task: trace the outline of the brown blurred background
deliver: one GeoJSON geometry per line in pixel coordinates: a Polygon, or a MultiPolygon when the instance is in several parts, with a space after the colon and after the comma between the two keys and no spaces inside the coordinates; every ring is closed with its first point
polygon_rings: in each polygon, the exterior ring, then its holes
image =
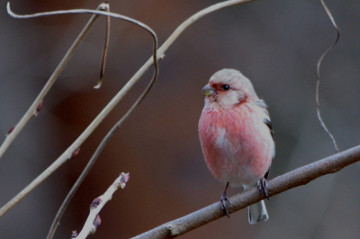
{"type": "MultiPolygon", "coordinates": [[[[187,214],[218,200],[223,189],[222,185],[211,176],[204,163],[197,135],[197,124],[203,102],[201,88],[215,71],[227,67],[239,69],[253,81],[258,94],[268,102],[275,132],[277,154],[270,178],[334,153],[331,142],[322,129],[316,117],[315,93],[316,63],[320,55],[335,39],[335,32],[319,1],[256,1],[219,11],[200,20],[188,29],[183,34],[167,52],[164,60],[160,62],[160,76],[153,89],[144,102],[111,140],[74,198],[62,221],[55,238],[69,238],[72,230],[80,230],[87,216],[90,202],[104,191],[123,170],[131,173],[131,179],[125,190],[119,191],[101,213],[102,224],[93,238],[129,238],[163,223],[187,214]]],[[[44,101],[44,106],[39,116],[31,120],[0,161],[0,204],[3,205],[47,167],[69,146],[121,87],[150,56],[152,48],[150,35],[129,24],[113,19],[108,62],[103,87],[99,90],[92,89],[98,78],[104,38],[104,19],[100,18],[44,101]]],[[[270,216],[269,222],[251,226],[247,222],[247,211],[243,210],[186,234],[181,238],[293,238],[358,238],[360,234],[360,167],[357,163],[336,174],[323,177],[305,186],[291,190],[274,197],[267,203],[270,216]]],[[[3,134],[22,117],[88,18],[88,15],[57,16],[26,20],[13,19],[6,14],[5,1],[0,2],[0,130],[3,134]]],[[[355,0],[343,1],[327,1],[342,32],[339,43],[323,62],[320,96],[323,117],[342,150],[359,144],[360,60],[360,2],[355,0]]],[[[83,145],[77,158],[68,162],[19,204],[0,219],[0,238],[44,238],[61,202],[102,138],[142,91],[153,73],[149,70],[139,83],[83,145]]],[[[181,22],[197,11],[218,1],[210,0],[195,1],[185,0],[111,1],[111,10],[144,21],[156,31],[162,43],[181,22]]],[[[16,13],[30,13],[51,10],[78,8],[95,8],[100,1],[25,1],[13,0],[10,5],[16,13]]]]}

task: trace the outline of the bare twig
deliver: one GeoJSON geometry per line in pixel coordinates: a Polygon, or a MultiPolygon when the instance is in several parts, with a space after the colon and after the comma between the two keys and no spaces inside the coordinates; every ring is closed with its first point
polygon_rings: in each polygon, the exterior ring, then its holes
{"type": "MultiPolygon", "coordinates": [[[[102,140],[98,146],[96,150],[90,159],[79,177],[73,185],[71,189],[62,203],[57,213],[49,230],[48,234],[47,239],[53,238],[53,236],[64,213],[72,198],[87,175],[103,150],[108,142],[114,134],[118,128],[122,127],[121,126],[142,101],[146,96],[154,84],[157,77],[157,73],[154,73],[153,77],[146,88],[137,100],[127,112],[108,132],[102,140]]],[[[156,69],[158,68],[158,65],[155,65],[156,69]]]]}
{"type": "MultiPolygon", "coordinates": [[[[34,101],[30,107],[18,123],[11,133],[7,135],[3,143],[0,148],[0,159],[7,149],[26,124],[32,117],[37,111],[38,106],[41,104],[44,98],[47,94],[59,76],[66,66],[89,31],[97,19],[99,15],[93,15],[87,23],[76,39],[63,58],[50,77],[39,94],[34,101]]],[[[13,17],[17,18],[21,18],[36,17],[36,14],[30,15],[23,15],[25,16],[18,15],[12,12],[10,8],[10,4],[8,1],[7,7],[8,13],[13,17]]],[[[104,9],[104,4],[100,4],[97,9],[104,9]]]]}
{"type": "MultiPolygon", "coordinates": [[[[89,13],[103,15],[121,19],[136,25],[147,31],[151,36],[153,40],[153,56],[147,61],[148,67],[142,67],[127,83],[98,115],[93,121],[75,141],[57,159],[46,169],[27,186],[0,209],[0,217],[13,207],[55,171],[64,163],[71,158],[72,153],[80,147],[80,146],[117,104],[127,93],[151,65],[154,65],[154,74],[153,79],[157,77],[158,72],[157,61],[157,49],[158,41],[155,32],[148,26],[138,21],[119,14],[92,10],[88,10],[84,9],[79,11],[73,9],[70,13],[89,13]]],[[[28,15],[24,15],[28,17],[48,15],[53,15],[53,12],[49,13],[28,15]]],[[[63,11],[62,15],[70,12],[63,11]]],[[[10,11],[9,6],[7,11],[10,11]]]]}
{"type": "MultiPolygon", "coordinates": [[[[106,24],[105,37],[105,41],[103,53],[101,64],[100,75],[99,79],[97,83],[94,87],[94,89],[98,89],[101,87],[103,80],[105,69],[106,62],[108,50],[109,43],[110,37],[110,24],[111,24],[110,20],[111,20],[110,16],[107,16],[106,19],[106,24]]],[[[107,10],[110,11],[110,8],[107,10]]]]}
{"type": "Polygon", "coordinates": [[[103,3],[101,3],[97,9],[99,9],[100,10],[82,9],[61,10],[57,11],[50,11],[41,13],[29,14],[20,15],[15,13],[11,11],[10,7],[10,3],[8,1],[7,6],[7,10],[9,15],[15,18],[23,19],[39,17],[50,16],[58,15],[79,14],[88,14],[108,16],[126,21],[142,28],[150,33],[153,32],[150,27],[143,23],[135,19],[116,13],[105,11],[108,4],[107,2],[103,3]]]}
{"type": "MultiPolygon", "coordinates": [[[[64,200],[61,205],[58,211],[50,228],[47,239],[51,239],[55,232],[62,216],[70,202],[70,201],[94,164],[109,140],[113,136],[115,132],[125,121],[142,101],[146,96],[155,82],[156,78],[155,74],[153,78],[142,94],[123,117],[112,127],[103,139],[94,153],[77,180],[74,184],[64,200]]],[[[216,4],[194,15],[188,19],[176,29],[172,35],[168,39],[158,51],[159,54],[163,54],[166,50],[174,41],[180,34],[184,30],[196,20],[194,19],[199,19],[200,17],[212,12],[213,10],[218,8],[220,9],[224,7],[224,2],[220,4],[216,4]]],[[[155,69],[159,68],[156,64],[155,69]]]]}
{"type": "Polygon", "coordinates": [[[86,221],[81,231],[77,236],[73,237],[74,238],[78,239],[82,239],[86,238],[89,234],[93,234],[94,233],[101,222],[99,214],[101,210],[105,205],[107,202],[111,200],[113,195],[119,188],[120,186],[123,190],[126,185],[129,179],[129,173],[121,173],[120,175],[106,191],[104,194],[94,199],[90,206],[90,212],[86,221]]]}
{"type": "MultiPolygon", "coordinates": [[[[52,164],[36,178],[27,186],[0,209],[0,217],[13,207],[25,197],[63,164],[69,159],[69,155],[80,146],[117,104],[129,91],[153,63],[153,57],[150,57],[146,62],[113,98],[101,112],[97,116],[83,132],[52,164]]],[[[177,28],[157,51],[158,59],[163,57],[165,52],[184,30],[197,20],[215,11],[238,4],[252,1],[254,0],[229,0],[223,2],[217,3],[196,13],[181,24],[177,28]]],[[[93,13],[98,13],[98,11],[89,11],[93,13]]],[[[107,15],[107,13],[99,12],[103,15],[107,15]]],[[[111,16],[117,15],[108,13],[111,16]]],[[[156,34],[151,36],[156,37],[156,34]]]]}
{"type": "Polygon", "coordinates": [[[109,3],[103,3],[99,5],[98,10],[80,9],[67,10],[55,11],[40,13],[23,15],[18,15],[11,11],[10,7],[10,3],[8,1],[7,6],[8,14],[15,18],[19,18],[22,19],[38,17],[49,16],[63,14],[94,14],[85,27],[66,54],[54,72],[51,76],[46,84],[34,102],[10,134],[8,134],[0,148],[0,159],[15,138],[30,119],[36,111],[36,109],[57,79],[71,58],[77,48],[84,39],[84,38],[99,15],[109,16],[115,18],[123,20],[136,25],[151,34],[154,44],[154,49],[157,42],[157,37],[154,31],[149,27],[145,24],[141,22],[126,16],[122,15],[116,13],[106,12],[106,9],[109,3]]]}
{"type": "MultiPolygon", "coordinates": [[[[360,161],[360,145],[350,149],[296,169],[268,181],[269,196],[273,196],[293,188],[304,185],[324,175],[337,172],[347,166],[360,161]]],[[[185,216],[159,226],[149,231],[134,237],[131,239],[140,239],[155,238],[159,239],[164,238],[173,238],[183,234],[224,216],[225,216],[224,212],[221,210],[220,203],[215,203],[185,216]]],[[[230,198],[231,202],[229,206],[229,212],[232,213],[257,202],[265,198],[263,194],[259,193],[258,188],[253,188],[252,190],[240,193],[230,198]]]]}
{"type": "Polygon", "coordinates": [[[323,60],[328,53],[335,47],[339,40],[340,36],[340,32],[338,27],[330,11],[323,0],[320,0],[322,5],[326,12],[332,24],[336,31],[337,35],[335,40],[326,50],[320,57],[317,63],[317,73],[316,94],[317,114],[317,116],[319,121],[321,125],[327,134],[328,134],[332,141],[336,151],[339,151],[335,138],[332,134],[328,129],[326,125],[321,116],[320,109],[319,93],[320,81],[320,70],[323,60]]]}
{"type": "Polygon", "coordinates": [[[108,142],[114,134],[117,129],[121,127],[121,126],[143,100],[149,92],[154,84],[158,76],[158,71],[159,71],[158,67],[157,56],[157,52],[155,48],[153,53],[155,71],[154,72],[153,77],[143,92],[134,103],[131,107],[126,113],[109,131],[102,140],[98,146],[96,150],[90,159],[79,177],[73,185],[71,189],[62,203],[54,219],[47,235],[47,239],[51,239],[54,235],[62,217],[73,196],[74,196],[79,187],[96,161],[108,142]]]}
{"type": "MultiPolygon", "coordinates": [[[[48,239],[52,239],[60,223],[60,221],[64,213],[72,198],[90,170],[95,162],[95,160],[93,155],[77,180],[74,184],[62,203],[54,218],[49,230],[48,234],[46,238],[48,239]]],[[[93,87],[98,90],[102,84],[107,56],[110,37],[110,20],[111,20],[110,16],[106,16],[106,20],[105,41],[102,59],[101,63],[100,76],[98,83],[93,87]]],[[[110,8],[108,2],[106,2],[107,6],[106,11],[109,12],[110,8]]]]}

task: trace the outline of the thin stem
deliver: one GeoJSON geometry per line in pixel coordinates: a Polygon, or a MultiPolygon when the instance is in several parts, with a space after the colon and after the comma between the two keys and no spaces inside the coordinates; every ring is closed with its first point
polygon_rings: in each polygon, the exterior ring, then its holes
{"type": "MultiPolygon", "coordinates": [[[[66,209],[77,190],[81,184],[92,167],[96,160],[92,160],[93,156],[89,161],[79,177],[72,187],[71,189],[62,203],[55,217],[54,218],[49,230],[48,234],[46,238],[48,239],[52,239],[60,223],[60,221],[66,209]]],[[[106,18],[105,37],[105,41],[102,59],[101,63],[100,76],[99,80],[96,86],[93,87],[98,90],[101,86],[104,74],[106,61],[107,57],[108,49],[110,38],[110,20],[111,20],[110,16],[107,16],[106,18]]],[[[104,3],[107,4],[105,11],[109,12],[110,11],[110,7],[108,3],[104,3]]]]}
{"type": "Polygon", "coordinates": [[[74,184],[59,208],[57,213],[53,221],[48,233],[47,239],[51,239],[54,235],[62,217],[71,200],[96,161],[108,142],[114,134],[118,128],[119,128],[138,106],[146,96],[149,92],[157,79],[159,70],[157,58],[157,48],[158,47],[154,48],[153,56],[155,64],[155,70],[153,76],[151,80],[143,92],[131,107],[126,113],[108,132],[102,140],[98,146],[96,150],[90,159],[79,177],[74,184]]]}
{"type": "MultiPolygon", "coordinates": [[[[4,215],[8,211],[12,208],[25,197],[55,171],[68,160],[70,159],[73,152],[79,148],[82,143],[83,143],[102,121],[111,111],[117,104],[128,92],[137,81],[153,63],[155,67],[156,75],[157,77],[157,59],[154,55],[148,60],[149,64],[148,68],[143,67],[133,76],[132,80],[128,81],[127,83],[98,115],[79,137],[46,169],[39,175],[27,186],[0,209],[0,217],[4,215]]],[[[155,33],[151,28],[144,24],[140,22],[135,20],[118,14],[112,13],[108,13],[100,11],[86,10],[76,11],[74,10],[70,13],[90,13],[114,17],[134,24],[147,31],[151,36],[153,40],[153,49],[156,53],[158,39],[155,33]]],[[[37,16],[52,15],[50,12],[46,14],[42,14],[24,15],[31,17],[37,16]]],[[[8,6],[8,11],[10,11],[9,8],[9,3],[8,6]]],[[[67,15],[67,12],[63,13],[67,15]]]]}
{"type": "Polygon", "coordinates": [[[229,0],[221,2],[212,5],[196,13],[187,19],[176,28],[176,29],[168,38],[162,45],[159,49],[158,52],[159,57],[163,57],[163,55],[165,52],[173,43],[179,36],[182,32],[195,22],[201,18],[211,13],[222,9],[225,8],[239,4],[250,2],[255,0],[229,0]]]}
{"type": "MultiPolygon", "coordinates": [[[[51,239],[55,233],[56,230],[63,215],[71,200],[75,194],[89,172],[103,150],[111,138],[114,134],[122,125],[129,117],[146,96],[151,89],[157,78],[158,73],[156,72],[146,88],[137,100],[121,119],[111,128],[102,140],[98,146],[96,150],[90,159],[79,177],[74,184],[59,208],[51,226],[48,234],[47,239],[51,239]]],[[[158,68],[158,66],[155,67],[158,68]]]]}
{"type": "Polygon", "coordinates": [[[82,31],[60,63],[49,79],[48,81],[34,102],[10,134],[8,134],[0,148],[0,159],[4,153],[22,129],[30,119],[36,112],[36,109],[57,79],[71,58],[77,48],[84,39],[84,38],[99,15],[109,16],[115,18],[123,20],[133,24],[143,29],[149,33],[153,37],[154,45],[157,37],[154,31],[149,27],[145,24],[141,22],[126,16],[114,13],[107,12],[103,11],[106,9],[107,3],[103,3],[99,5],[98,10],[80,9],[68,10],[54,11],[41,13],[22,15],[18,15],[11,11],[10,7],[10,3],[8,1],[7,6],[7,10],[9,15],[15,18],[23,19],[64,14],[94,14],[82,31]]]}
{"type": "Polygon", "coordinates": [[[135,19],[120,14],[109,12],[103,11],[109,3],[101,3],[97,9],[99,9],[100,10],[82,9],[63,10],[55,11],[51,11],[40,13],[30,14],[20,15],[15,13],[11,11],[10,7],[10,3],[8,1],[7,6],[7,10],[9,15],[15,18],[23,19],[40,17],[47,16],[61,15],[76,14],[91,14],[107,16],[123,20],[136,25],[140,27],[149,32],[154,32],[147,25],[135,19]]]}
{"type": "Polygon", "coordinates": [[[340,32],[338,27],[330,11],[323,0],[320,0],[322,5],[326,12],[332,24],[336,31],[336,38],[334,42],[326,49],[320,57],[317,63],[317,75],[316,90],[316,94],[317,116],[320,123],[324,130],[329,136],[332,141],[333,144],[336,151],[340,151],[337,144],[335,138],[329,130],[326,125],[322,118],[320,108],[319,92],[320,88],[320,70],[322,62],[325,57],[337,44],[339,40],[340,36],[340,32]]]}
{"type": "MultiPolygon", "coordinates": [[[[153,55],[145,63],[113,98],[97,116],[76,140],[44,171],[19,193],[0,209],[0,217],[13,207],[40,184],[49,176],[68,160],[73,151],[75,151],[89,136],[118,103],[129,91],[146,71],[150,68],[153,63],[153,55]]],[[[157,51],[157,59],[162,58],[165,52],[186,28],[199,19],[215,11],[238,4],[252,1],[254,0],[230,0],[218,3],[217,3],[206,8],[196,13],[185,21],[177,28],[157,51]]],[[[98,12],[102,15],[108,15],[104,12],[98,12]]],[[[109,14],[110,17],[117,14],[109,14]]],[[[98,11],[88,11],[93,13],[98,11]]],[[[156,38],[156,35],[151,35],[155,38],[156,38]]]]}
{"type": "MultiPolygon", "coordinates": [[[[21,119],[17,124],[10,134],[8,134],[0,148],[0,159],[2,156],[13,141],[23,128],[32,117],[38,106],[42,101],[58,78],[76,51],[79,46],[86,36],[97,19],[99,15],[93,15],[82,30],[69,49],[56,68],[46,83],[43,88],[30,107],[21,119]]],[[[14,14],[10,9],[10,3],[8,2],[7,6],[8,12],[12,17],[20,18],[21,16],[14,14]]],[[[101,9],[103,4],[100,4],[97,9],[101,9]]],[[[27,17],[30,15],[24,15],[27,17]]]]}
{"type": "MultiPolygon", "coordinates": [[[[103,53],[101,64],[100,75],[99,79],[97,83],[94,87],[94,89],[98,89],[100,88],[102,84],[105,71],[106,60],[107,58],[108,49],[110,38],[110,28],[111,20],[110,16],[107,16],[106,19],[105,37],[105,41],[103,53]]],[[[110,10],[110,8],[108,8],[108,13],[110,10]]]]}

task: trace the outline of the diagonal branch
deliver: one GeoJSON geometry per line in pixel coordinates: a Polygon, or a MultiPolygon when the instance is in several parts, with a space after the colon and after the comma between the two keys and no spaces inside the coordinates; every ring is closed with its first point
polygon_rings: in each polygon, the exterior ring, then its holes
{"type": "MultiPolygon", "coordinates": [[[[158,76],[159,68],[157,58],[157,39],[155,39],[156,46],[153,53],[154,64],[154,73],[152,78],[143,92],[129,109],[113,127],[109,131],[102,140],[80,175],[68,193],[66,197],[62,203],[54,219],[47,235],[47,239],[52,239],[54,235],[62,217],[72,198],[75,194],[101,153],[111,138],[115,133],[117,129],[121,127],[122,125],[145,98],[151,89],[155,82],[158,76]]],[[[110,19],[107,19],[106,40],[101,70],[102,74],[103,73],[107,51],[107,46],[109,42],[110,26],[110,19]]],[[[101,73],[98,83],[94,88],[97,89],[101,86],[102,82],[102,75],[101,73]]]]}
{"type": "MultiPolygon", "coordinates": [[[[279,176],[269,181],[268,182],[269,195],[272,196],[279,194],[290,189],[304,185],[324,175],[337,172],[347,166],[360,161],[360,145],[357,146],[301,167],[279,176]]],[[[219,203],[215,203],[185,216],[159,226],[151,230],[132,238],[132,239],[161,238],[173,238],[183,234],[224,216],[226,216],[221,209],[219,203]]],[[[229,208],[229,212],[232,213],[264,199],[264,196],[258,192],[257,188],[252,189],[252,190],[238,194],[230,198],[232,203],[229,208]]]]}
{"type": "MultiPolygon", "coordinates": [[[[129,173],[125,173],[123,171],[120,175],[106,191],[105,193],[98,197],[94,199],[90,206],[90,212],[88,217],[82,229],[78,235],[71,238],[78,239],[87,238],[88,235],[91,234],[95,233],[96,229],[100,225],[101,221],[99,214],[102,209],[105,205],[105,204],[111,200],[114,194],[119,188],[124,189],[130,177],[129,173]]],[[[73,232],[74,235],[77,232],[73,232]]]]}
{"type": "MultiPolygon", "coordinates": [[[[7,213],[12,208],[43,182],[54,172],[67,161],[71,158],[72,153],[77,150],[80,146],[122,99],[139,80],[142,75],[153,65],[154,53],[138,70],[116,95],[112,99],[87,127],[83,132],[55,161],[20,192],[2,207],[0,209],[0,217],[7,213]]],[[[220,2],[210,6],[196,13],[187,19],[175,29],[175,30],[157,51],[157,59],[162,58],[166,51],[181,34],[181,33],[199,19],[211,13],[224,8],[243,3],[246,3],[255,0],[228,0],[226,1],[220,2]]],[[[82,13],[89,13],[115,17],[116,14],[98,11],[85,10],[86,12],[82,11],[82,13]]],[[[155,34],[151,36],[156,40],[156,36],[155,34]]]]}
{"type": "MultiPolygon", "coordinates": [[[[66,64],[70,59],[68,55],[72,56],[75,51],[71,48],[76,48],[81,42],[85,31],[86,34],[90,29],[90,27],[94,22],[98,15],[104,15],[120,19],[134,24],[143,29],[150,34],[153,40],[153,54],[148,61],[150,66],[137,75],[135,82],[133,76],[133,84],[137,81],[144,72],[152,65],[154,65],[154,72],[152,82],[157,78],[158,72],[157,55],[158,43],[157,36],[151,28],[144,24],[134,19],[118,14],[109,12],[94,10],[81,9],[66,11],[59,11],[25,15],[18,15],[12,12],[9,3],[7,5],[8,13],[12,16],[18,18],[28,18],[61,14],[85,13],[94,14],[73,44],[53,74],[57,76],[50,82],[52,83],[49,87],[47,86],[49,82],[45,85],[42,91],[31,107],[28,112],[32,109],[35,104],[45,90],[44,96],[50,89],[50,88],[66,65],[61,63],[64,61],[66,64]],[[58,68],[62,68],[59,71],[58,68]]],[[[130,90],[129,81],[113,99],[99,114],[87,128],[60,157],[56,160],[27,186],[13,198],[2,207],[0,209],[0,217],[13,207],[25,197],[63,164],[70,159],[73,158],[74,153],[77,152],[80,146],[117,104],[126,94],[130,90]]],[[[11,138],[7,137],[0,149],[0,158],[2,153],[4,153],[7,148],[14,139],[16,135],[15,132],[18,128],[18,133],[31,117],[31,116],[22,121],[22,127],[16,126],[8,136],[15,135],[11,138]]],[[[106,10],[106,3],[104,9],[101,3],[98,8],[106,10]]]]}
{"type": "MultiPolygon", "coordinates": [[[[108,3],[103,3],[98,6],[97,10],[82,9],[64,10],[22,15],[17,14],[11,11],[10,4],[8,1],[7,6],[7,11],[9,15],[15,18],[23,19],[64,14],[93,14],[89,21],[83,29],[67,52],[46,83],[41,91],[25,114],[17,124],[17,125],[10,129],[4,141],[0,147],[0,159],[14,140],[33,115],[37,115],[43,100],[64,69],[87,34],[98,17],[101,15],[109,17],[117,18],[135,25],[141,28],[150,34],[153,40],[153,48],[155,53],[156,51],[158,43],[156,34],[152,29],[145,24],[129,17],[108,11],[109,5],[108,3]]],[[[157,63],[157,59],[153,57],[154,67],[157,63]]],[[[76,149],[74,145],[72,152],[76,149]]],[[[102,64],[102,72],[104,66],[102,64]]]]}
{"type": "MultiPolygon", "coordinates": [[[[37,109],[42,102],[44,98],[47,94],[69,62],[72,57],[75,53],[77,49],[88,33],[97,19],[98,19],[99,15],[92,15],[92,16],[87,23],[73,43],[64,56],[36,98],[32,104],[24,115],[16,125],[7,135],[4,141],[0,147],[0,158],[5,153],[8,148],[30,119],[35,115],[37,115],[38,111],[37,109]]],[[[8,1],[7,5],[7,9],[10,16],[17,18],[21,18],[36,17],[37,14],[33,15],[29,15],[21,16],[17,15],[11,11],[10,7],[10,3],[8,1]]],[[[97,8],[99,10],[107,8],[104,4],[100,4],[97,8]]]]}

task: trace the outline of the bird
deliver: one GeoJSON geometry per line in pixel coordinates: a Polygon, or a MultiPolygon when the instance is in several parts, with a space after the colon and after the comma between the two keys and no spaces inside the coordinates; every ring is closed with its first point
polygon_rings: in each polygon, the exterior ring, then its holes
{"type": "MultiPolygon", "coordinates": [[[[208,83],[202,89],[203,94],[205,95],[204,104],[199,121],[198,128],[200,143],[206,164],[211,173],[221,182],[225,184],[225,189],[220,199],[221,208],[229,218],[229,213],[227,207],[231,203],[227,196],[227,191],[228,187],[241,188],[246,191],[258,186],[259,191],[269,199],[269,194],[267,188],[267,178],[272,161],[275,156],[275,150],[274,135],[266,103],[258,97],[250,80],[246,77],[238,70],[225,68],[214,73],[210,78],[208,83]]],[[[264,199],[248,207],[248,220],[250,224],[255,224],[261,221],[267,221],[269,217],[264,201],[264,199]]]]}

